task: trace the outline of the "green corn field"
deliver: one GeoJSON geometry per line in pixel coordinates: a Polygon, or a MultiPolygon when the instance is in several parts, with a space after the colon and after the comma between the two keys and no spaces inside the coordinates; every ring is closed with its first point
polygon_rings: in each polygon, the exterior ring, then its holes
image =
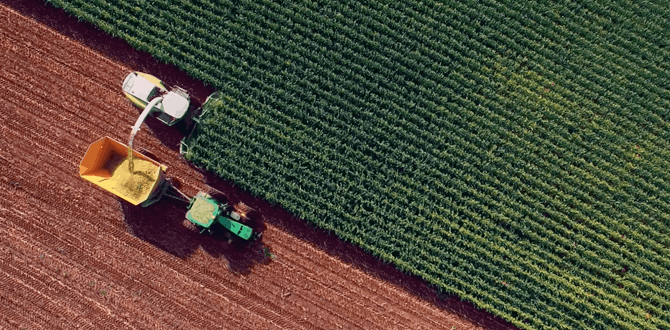
{"type": "Polygon", "coordinates": [[[418,1],[345,1],[191,0],[171,1],[51,0],[47,1],[91,23],[218,89],[226,97],[212,106],[190,141],[193,145],[188,160],[360,247],[407,273],[418,275],[442,292],[454,294],[524,329],[670,329],[670,42],[670,6],[667,1],[512,1],[508,0],[418,1]]]}

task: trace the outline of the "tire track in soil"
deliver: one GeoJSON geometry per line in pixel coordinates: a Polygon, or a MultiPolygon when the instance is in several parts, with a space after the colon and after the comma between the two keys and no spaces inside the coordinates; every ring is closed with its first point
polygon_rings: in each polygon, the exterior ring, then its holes
{"type": "MultiPolygon", "coordinates": [[[[306,265],[313,263],[308,260],[298,260],[292,259],[294,267],[287,267],[285,263],[281,261],[277,261],[282,267],[267,275],[273,278],[281,278],[281,281],[274,281],[275,286],[267,291],[273,292],[276,301],[281,301],[284,294],[283,287],[286,283],[291,283],[290,287],[295,293],[291,292],[291,301],[304,301],[317,307],[318,311],[311,311],[313,317],[318,317],[321,315],[313,315],[319,313],[325,313],[337,321],[333,321],[333,325],[347,324],[351,328],[359,327],[366,328],[374,327],[384,323],[379,320],[372,320],[378,322],[372,322],[363,317],[370,317],[369,311],[357,309],[357,307],[364,307],[354,300],[345,298],[339,300],[335,298],[343,295],[328,288],[325,290],[315,290],[315,287],[324,287],[323,283],[314,280],[313,276],[301,271],[296,271],[298,268],[303,269],[308,269],[306,265]],[[354,321],[346,318],[342,315],[355,316],[359,317],[354,321]],[[301,279],[296,282],[296,278],[301,279]],[[332,292],[323,292],[327,290],[332,292]]],[[[300,304],[296,304],[292,309],[290,305],[285,306],[295,312],[301,311],[300,304]]],[[[283,259],[284,255],[278,248],[275,252],[278,258],[283,259]]],[[[254,286],[259,286],[262,284],[250,278],[250,283],[254,286]]],[[[334,272],[328,275],[338,276],[334,272]]],[[[323,318],[324,322],[328,322],[327,319],[323,318]]]]}
{"type": "MultiPolygon", "coordinates": [[[[25,235],[13,234],[4,235],[8,237],[15,237],[14,241],[5,239],[6,244],[12,244],[15,251],[22,254],[23,264],[31,269],[23,269],[23,271],[33,275],[39,279],[40,274],[48,279],[40,281],[46,284],[50,281],[49,276],[53,281],[50,282],[58,284],[59,289],[54,289],[47,285],[47,289],[40,290],[41,292],[52,291],[56,296],[67,295],[63,304],[73,306],[77,306],[79,310],[83,310],[85,315],[92,315],[96,309],[90,306],[92,304],[97,305],[97,310],[106,311],[108,310],[96,301],[97,296],[94,294],[86,296],[87,290],[75,291],[82,286],[72,285],[68,286],[63,282],[67,282],[70,284],[78,282],[84,283],[86,281],[77,272],[73,273],[67,271],[72,268],[67,264],[50,255],[46,256],[39,253],[40,249],[36,245],[32,245],[24,240],[25,235]],[[32,261],[29,256],[36,256],[38,255],[42,256],[36,261],[32,261]],[[87,303],[77,304],[80,299],[87,303]]],[[[78,317],[70,317],[67,319],[72,319],[83,320],[83,316],[78,314],[78,317]]],[[[136,320],[125,318],[125,321],[131,323],[136,320]]],[[[135,327],[140,326],[140,324],[135,324],[135,327]]]]}
{"type": "Polygon", "coordinates": [[[111,82],[121,81],[122,77],[115,77],[120,71],[113,68],[124,67],[106,58],[101,54],[79,44],[73,40],[53,31],[48,29],[49,38],[43,38],[45,33],[45,28],[27,20],[19,18],[11,21],[9,17],[15,14],[4,10],[0,14],[0,19],[5,21],[5,30],[9,33],[8,39],[12,36],[21,36],[21,38],[11,38],[17,43],[23,43],[44,54],[50,55],[55,58],[54,62],[61,63],[75,70],[81,75],[95,78],[99,84],[104,85],[111,89],[117,86],[110,83],[111,82]],[[91,72],[88,71],[84,72],[76,69],[84,64],[93,64],[99,70],[91,72]],[[29,40],[27,44],[23,42],[29,40]]]}
{"type": "MultiPolygon", "coordinates": [[[[143,297],[146,298],[151,299],[153,303],[161,304],[161,309],[170,309],[169,303],[164,305],[164,302],[159,299],[154,299],[155,295],[147,294],[146,293],[152,291],[145,287],[140,287],[139,289],[144,292],[143,297]]],[[[91,279],[96,279],[95,283],[99,283],[105,280],[105,278],[88,275],[87,278],[91,279]]],[[[200,323],[198,328],[213,328],[215,327],[211,324],[200,323]]],[[[85,263],[87,267],[96,267],[96,269],[102,268],[92,262],[85,263]]],[[[98,271],[107,275],[110,271],[103,269],[98,271]]],[[[117,286],[124,283],[113,282],[110,286],[117,286]]],[[[61,247],[64,244],[60,243],[61,247]]],[[[108,275],[104,277],[110,277],[108,275]]],[[[76,255],[73,256],[76,257],[76,255]]]]}
{"type": "MultiPolygon", "coordinates": [[[[27,124],[28,116],[37,116],[33,113],[22,112],[18,101],[24,101],[24,106],[29,105],[35,108],[41,114],[45,116],[51,111],[57,110],[57,106],[48,100],[40,100],[40,103],[35,102],[35,99],[29,99],[28,97],[31,93],[23,89],[23,93],[16,91],[16,88],[3,88],[3,100],[9,105],[13,105],[12,109],[8,107],[1,109],[6,115],[4,121],[10,123],[10,121],[21,125],[27,128],[33,124],[27,124]],[[10,94],[15,97],[11,98],[8,97],[10,94]],[[19,110],[13,110],[15,107],[19,110]]],[[[92,133],[100,130],[94,126],[87,130],[77,132],[64,129],[63,136],[69,136],[73,139],[77,138],[85,132],[92,135],[85,140],[93,140],[93,137],[92,133]]],[[[60,122],[70,122],[77,128],[82,128],[91,124],[86,125],[78,120],[68,120],[67,119],[60,122]]],[[[41,134],[35,134],[34,137],[39,137],[41,134]]],[[[78,149],[84,146],[77,145],[78,149]]],[[[4,83],[7,80],[2,79],[4,83]]],[[[68,129],[72,129],[70,126],[68,129]]]]}
{"type": "Polygon", "coordinates": [[[37,329],[45,329],[54,328],[46,321],[49,317],[36,317],[48,314],[42,308],[36,305],[32,304],[27,300],[21,298],[25,293],[21,287],[20,283],[9,283],[13,281],[3,273],[0,272],[0,279],[3,283],[0,283],[0,289],[9,297],[5,299],[9,302],[3,306],[12,307],[15,309],[3,309],[3,311],[14,311],[2,315],[3,319],[7,317],[7,322],[13,326],[6,328],[8,329],[17,329],[19,325],[26,327],[37,329]],[[26,311],[31,311],[28,313],[24,312],[26,311]]]}
{"type": "MultiPolygon", "coordinates": [[[[42,307],[46,304],[41,299],[30,299],[32,293],[33,297],[40,294],[30,289],[27,291],[22,290],[15,280],[15,276],[9,276],[5,270],[10,267],[9,264],[12,258],[12,254],[7,245],[2,245],[5,252],[0,260],[0,305],[3,312],[0,321],[0,325],[4,328],[18,328],[19,326],[37,328],[48,328],[47,324],[52,324],[57,323],[58,319],[53,317],[54,322],[45,322],[53,318],[48,317],[36,318],[35,315],[52,315],[51,309],[42,307]],[[8,311],[15,311],[18,310],[23,312],[8,313],[8,311]],[[29,314],[24,311],[31,311],[29,314]],[[37,304],[32,301],[37,300],[37,304]]],[[[3,214],[2,219],[6,218],[3,214]]]]}
{"type": "MultiPolygon", "coordinates": [[[[41,297],[36,299],[39,303],[41,308],[47,311],[52,316],[44,319],[60,323],[60,326],[55,326],[49,327],[54,329],[61,328],[74,328],[74,325],[67,320],[78,319],[78,315],[74,315],[69,311],[75,308],[85,311],[89,308],[83,304],[72,304],[78,300],[69,300],[66,298],[81,298],[70,292],[64,292],[53,288],[55,279],[51,278],[48,274],[28,266],[24,263],[10,263],[10,265],[1,270],[5,276],[13,278],[20,278],[22,281],[22,286],[39,293],[41,297]]],[[[111,317],[104,322],[96,322],[95,326],[105,328],[115,329],[128,328],[130,327],[120,320],[116,320],[111,317]]],[[[95,313],[90,314],[95,316],[95,313]]]]}
{"type": "MultiPolygon", "coordinates": [[[[278,258],[287,259],[287,263],[280,261],[279,262],[284,268],[284,277],[290,278],[292,273],[296,273],[304,280],[309,281],[312,287],[317,287],[317,289],[312,288],[310,291],[318,291],[320,295],[328,297],[329,302],[351,315],[367,316],[378,324],[401,323],[406,324],[411,323],[410,318],[417,319],[416,314],[409,317],[400,313],[395,314],[373,301],[358,301],[347,298],[346,293],[352,294],[361,293],[365,296],[372,296],[374,291],[366,286],[353,282],[349,279],[342,277],[335,271],[336,267],[329,269],[325,268],[320,265],[313,262],[305,255],[301,252],[301,248],[310,250],[306,243],[291,246],[281,245],[276,247],[276,253],[278,258]],[[318,278],[327,280],[319,282],[311,273],[315,273],[318,278]]],[[[439,325],[433,323],[434,329],[440,328],[439,325]]],[[[385,328],[390,329],[390,325],[385,328]]],[[[375,284],[370,282],[371,286],[375,284]]]]}
{"type": "MultiPolygon", "coordinates": [[[[133,296],[131,291],[119,292],[124,290],[116,290],[115,285],[113,284],[102,286],[108,293],[107,299],[114,300],[116,296],[123,298],[124,293],[129,297],[133,296]]],[[[72,273],[71,276],[70,281],[76,282],[79,278],[81,283],[88,283],[90,279],[95,279],[96,287],[105,280],[104,279],[95,277],[90,275],[87,275],[83,278],[76,273],[72,273]]],[[[91,287],[87,287],[82,284],[83,288],[82,292],[94,292],[88,297],[94,300],[101,299],[96,292],[91,291],[91,287]]],[[[137,304],[137,299],[133,299],[132,303],[123,307],[131,307],[131,309],[125,308],[128,310],[135,310],[133,309],[149,306],[146,304],[137,304]]],[[[151,320],[144,318],[146,324],[157,324],[156,320],[151,320]]],[[[62,269],[68,269],[68,267],[60,263],[56,263],[56,266],[62,269]]],[[[211,328],[204,324],[200,324],[197,328],[211,328]]],[[[54,259],[52,258],[48,257],[40,261],[46,262],[54,259]]],[[[143,319],[142,315],[138,315],[141,317],[134,317],[131,319],[138,320],[143,319]]],[[[135,291],[143,289],[146,293],[146,288],[133,288],[135,291]]],[[[130,313],[120,313],[127,318],[130,313]]],[[[54,265],[51,262],[48,267],[49,268],[53,269],[54,265]]],[[[142,324],[136,324],[136,326],[140,326],[142,324]]],[[[116,309],[114,315],[118,312],[116,309]]],[[[143,302],[143,299],[138,302],[143,302]]],[[[160,301],[156,302],[160,304],[160,301]]]]}
{"type": "MultiPolygon", "coordinates": [[[[119,117],[123,113],[116,110],[121,107],[128,106],[128,102],[111,97],[104,97],[113,93],[118,93],[118,89],[96,89],[94,85],[86,90],[86,94],[80,97],[84,101],[76,103],[66,101],[65,106],[48,112],[52,120],[58,119],[63,123],[69,119],[76,118],[75,113],[88,113],[84,118],[77,118],[77,124],[83,125],[87,124],[102,128],[111,119],[120,119],[125,118],[124,124],[130,126],[136,118],[132,118],[132,114],[126,113],[126,117],[119,117]],[[63,116],[70,114],[70,118],[63,116]],[[115,117],[108,114],[115,114],[115,117]]],[[[62,79],[57,79],[58,75],[49,75],[42,80],[36,81],[32,76],[42,76],[45,71],[52,70],[54,67],[35,65],[23,67],[21,64],[30,59],[22,54],[5,54],[2,59],[9,63],[15,62],[14,69],[10,72],[5,69],[3,73],[8,84],[22,86],[24,91],[37,94],[39,98],[32,97],[32,102],[37,103],[33,100],[38,99],[42,102],[53,103],[52,99],[65,90],[72,89],[75,82],[68,83],[62,79]]],[[[79,85],[87,86],[84,80],[79,85]]]]}
{"type": "MultiPolygon", "coordinates": [[[[9,65],[0,68],[0,99],[10,106],[0,109],[0,189],[0,206],[0,212],[12,215],[0,221],[0,239],[27,258],[41,251],[49,255],[48,260],[27,263],[3,262],[0,277],[32,278],[30,272],[40,273],[25,287],[44,289],[54,301],[82,298],[69,315],[87,315],[97,322],[110,322],[104,311],[85,310],[85,301],[94,301],[123,322],[136,327],[166,328],[178,323],[197,328],[263,329],[268,328],[332,329],[342,326],[350,328],[447,328],[458,323],[459,329],[475,327],[404,292],[339,260],[272,225],[267,226],[263,240],[281,260],[269,264],[255,266],[249,275],[231,275],[223,261],[199,248],[191,252],[187,259],[181,259],[129,234],[115,198],[77,176],[76,167],[89,144],[105,135],[121,141],[140,112],[127,102],[120,91],[121,80],[131,70],[78,43],[28,19],[0,4],[0,54],[9,65]],[[72,275],[67,281],[61,280],[58,285],[68,286],[62,296],[49,290],[53,266],[71,269],[72,275]],[[87,290],[86,278],[91,278],[111,291],[105,300],[87,290]],[[126,298],[142,289],[142,298],[126,298]],[[291,296],[283,297],[285,288],[290,288],[291,296]],[[55,252],[60,246],[65,252],[55,252]]],[[[203,176],[143,127],[146,134],[138,135],[137,141],[155,154],[182,183],[182,190],[191,195],[208,188],[203,182],[203,176]]],[[[40,309],[38,304],[18,305],[18,301],[11,305],[40,309]]],[[[45,325],[44,320],[16,321],[45,325]]],[[[10,290],[2,287],[0,297],[10,290]]],[[[185,238],[173,237],[179,244],[185,238]]]]}
{"type": "MultiPolygon", "coordinates": [[[[14,62],[18,64],[11,69],[16,70],[37,71],[37,75],[23,74],[21,76],[25,82],[31,83],[35,86],[48,86],[56,92],[81,98],[86,98],[90,101],[98,101],[93,105],[105,105],[105,102],[96,100],[110,94],[99,92],[104,91],[118,90],[121,86],[121,83],[113,84],[109,83],[103,84],[86,78],[74,68],[56,60],[57,58],[52,54],[47,53],[39,54],[40,52],[29,46],[3,33],[0,33],[1,38],[0,41],[1,49],[11,49],[11,51],[3,54],[4,60],[7,64],[14,62]],[[39,72],[45,70],[53,71],[53,74],[46,77],[40,77],[39,72]],[[25,67],[19,64],[27,62],[33,63],[30,67],[25,67]],[[36,80],[37,76],[49,81],[49,85],[42,80],[36,80]],[[58,89],[54,88],[51,84],[60,85],[58,89]],[[66,81],[71,81],[71,84],[65,84],[66,81]],[[75,88],[75,86],[81,86],[81,88],[75,88]]],[[[118,103],[120,100],[115,98],[114,101],[118,103]]],[[[9,72],[4,70],[4,75],[9,72]]],[[[121,82],[125,77],[121,77],[121,82]]]]}
{"type": "MultiPolygon", "coordinates": [[[[324,296],[338,295],[343,297],[343,301],[337,304],[345,308],[350,304],[365,304],[361,308],[366,309],[365,313],[372,313],[380,323],[390,323],[413,324],[413,329],[423,328],[428,329],[436,329],[447,326],[441,324],[436,316],[436,310],[429,307],[417,300],[412,300],[396,291],[391,295],[378,296],[377,292],[383,290],[373,278],[366,279],[367,275],[357,270],[356,276],[362,279],[362,282],[357,282],[350,278],[339,275],[347,272],[337,270],[341,267],[334,258],[326,256],[319,258],[319,263],[314,263],[309,256],[322,254],[324,253],[304,242],[297,244],[282,244],[274,248],[279,259],[290,259],[288,263],[280,262],[286,269],[286,276],[290,277],[292,273],[297,273],[301,278],[306,279],[323,288],[324,296]],[[345,292],[356,293],[365,293],[363,295],[378,298],[362,301],[353,301],[345,297],[345,292]],[[401,301],[407,304],[411,304],[416,307],[411,310],[399,310],[395,307],[401,301]],[[315,273],[316,277],[308,273],[315,273]],[[317,281],[317,276],[322,282],[317,281]],[[303,258],[296,260],[298,256],[303,258]],[[429,320],[430,315],[433,319],[429,320]]],[[[277,231],[280,236],[284,236],[276,241],[285,242],[290,238],[285,232],[277,231]]],[[[347,311],[354,314],[359,314],[356,311],[352,312],[347,311]]]]}
{"type": "MultiPolygon", "coordinates": [[[[41,329],[43,328],[40,324],[35,322],[31,319],[25,317],[25,313],[17,312],[11,312],[8,311],[25,310],[31,310],[15,303],[7,298],[0,306],[4,312],[5,311],[10,312],[4,314],[0,316],[0,329],[20,329],[24,328],[29,329],[41,329]]],[[[4,276],[0,275],[0,281],[4,281],[4,276]]],[[[2,290],[3,285],[0,285],[0,290],[2,290]]]]}
{"type": "Polygon", "coordinates": [[[7,293],[12,302],[20,306],[23,310],[30,311],[31,316],[31,321],[38,320],[43,321],[40,328],[45,329],[57,329],[65,327],[56,327],[56,324],[62,323],[61,318],[58,314],[53,312],[59,310],[58,306],[52,302],[49,296],[42,293],[29,284],[26,284],[26,280],[30,281],[30,278],[25,276],[19,272],[12,272],[12,265],[4,265],[0,272],[0,278],[2,278],[2,290],[7,293]]]}

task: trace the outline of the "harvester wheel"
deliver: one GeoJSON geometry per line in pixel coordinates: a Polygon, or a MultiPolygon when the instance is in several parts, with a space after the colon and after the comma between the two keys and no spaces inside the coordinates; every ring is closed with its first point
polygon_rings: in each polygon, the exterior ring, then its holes
{"type": "Polygon", "coordinates": [[[195,232],[199,232],[197,226],[187,219],[184,219],[182,222],[182,226],[189,230],[190,231],[195,232]]]}

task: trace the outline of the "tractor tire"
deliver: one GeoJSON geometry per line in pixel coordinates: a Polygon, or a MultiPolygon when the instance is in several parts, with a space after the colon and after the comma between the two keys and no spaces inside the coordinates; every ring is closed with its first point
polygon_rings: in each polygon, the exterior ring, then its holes
{"type": "Polygon", "coordinates": [[[225,238],[225,239],[229,245],[235,242],[236,240],[236,238],[234,234],[226,229],[222,234],[223,238],[225,238]]]}
{"type": "Polygon", "coordinates": [[[187,219],[184,219],[182,222],[182,226],[189,230],[190,231],[196,233],[200,232],[199,231],[196,225],[187,219]]]}

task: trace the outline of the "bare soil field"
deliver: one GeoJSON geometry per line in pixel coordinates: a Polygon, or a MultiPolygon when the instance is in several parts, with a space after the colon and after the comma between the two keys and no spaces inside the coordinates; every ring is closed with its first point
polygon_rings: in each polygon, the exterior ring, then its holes
{"type": "Polygon", "coordinates": [[[134,207],[79,177],[78,165],[89,145],[105,135],[124,142],[141,110],[130,105],[121,92],[121,81],[133,70],[147,72],[186,89],[198,100],[203,100],[214,90],[193,80],[173,66],[158,63],[153,58],[41,1],[0,1],[0,311],[0,329],[509,329],[511,325],[453,297],[439,297],[421,280],[402,273],[350,245],[295,218],[275,206],[259,200],[185,162],[178,152],[178,143],[183,135],[177,128],[164,126],[150,117],[134,141],[136,146],[145,148],[168,168],[167,172],[188,196],[214,187],[231,202],[242,201],[255,208],[256,229],[264,232],[261,241],[246,245],[229,245],[223,237],[196,234],[181,226],[187,204],[167,199],[147,208],[134,207]]]}

